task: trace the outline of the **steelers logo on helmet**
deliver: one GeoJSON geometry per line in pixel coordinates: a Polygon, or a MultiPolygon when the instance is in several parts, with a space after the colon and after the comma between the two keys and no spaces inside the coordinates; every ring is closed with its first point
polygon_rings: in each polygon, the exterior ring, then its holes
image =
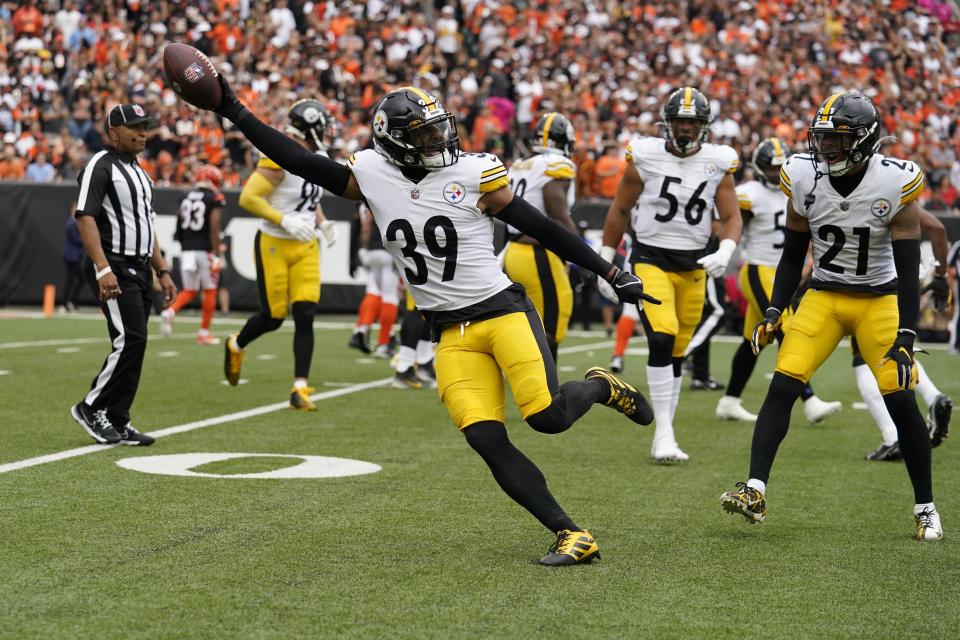
{"type": "Polygon", "coordinates": [[[464,186],[458,182],[448,182],[443,189],[443,198],[449,203],[456,204],[464,200],[466,193],[464,186]]]}
{"type": "Polygon", "coordinates": [[[692,155],[699,151],[709,132],[709,126],[712,119],[709,101],[702,92],[692,87],[681,87],[671,93],[661,107],[661,124],[664,128],[664,133],[672,152],[683,157],[692,155]]]}
{"type": "Polygon", "coordinates": [[[399,166],[435,170],[455,164],[459,156],[459,142],[455,119],[432,94],[417,87],[407,86],[392,91],[385,95],[376,108],[372,124],[372,129],[375,149],[390,162],[399,166]]]}
{"type": "Polygon", "coordinates": [[[289,134],[306,141],[317,151],[324,151],[327,147],[326,139],[333,119],[319,101],[310,99],[304,99],[293,104],[288,114],[288,125],[285,130],[289,134]]]}
{"type": "Polygon", "coordinates": [[[833,176],[840,176],[859,170],[880,147],[880,126],[877,110],[870,98],[856,91],[845,91],[832,94],[821,104],[808,131],[808,144],[811,160],[820,172],[820,165],[826,165],[826,174],[833,176]]]}

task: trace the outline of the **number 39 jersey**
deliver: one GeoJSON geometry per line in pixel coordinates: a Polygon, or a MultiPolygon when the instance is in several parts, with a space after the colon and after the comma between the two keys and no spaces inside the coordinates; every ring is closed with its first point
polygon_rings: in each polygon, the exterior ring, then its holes
{"type": "Polygon", "coordinates": [[[780,189],[791,199],[798,214],[808,220],[812,237],[814,264],[810,287],[829,290],[887,293],[896,292],[896,276],[889,226],[894,216],[907,204],[915,200],[925,188],[923,171],[913,162],[873,154],[860,183],[846,198],[840,195],[832,186],[827,175],[816,179],[816,170],[809,155],[792,155],[780,171],[780,189]]]}
{"type": "MultiPolygon", "coordinates": [[[[515,162],[511,167],[508,175],[510,187],[516,195],[522,198],[540,212],[546,213],[543,192],[544,187],[552,180],[562,180],[573,181],[576,177],[576,166],[574,162],[559,152],[549,151],[534,155],[528,158],[515,162]]],[[[568,207],[572,207],[575,200],[575,190],[572,186],[567,189],[567,201],[568,207]]],[[[518,230],[508,226],[508,233],[517,234],[518,230]]]]}
{"type": "Polygon", "coordinates": [[[778,265],[784,244],[784,235],[786,211],[788,199],[775,184],[771,188],[756,180],[752,180],[738,186],[736,190],[740,210],[751,211],[752,217],[744,223],[742,248],[744,247],[747,264],[774,267],[778,265]]]}
{"type": "Polygon", "coordinates": [[[643,190],[632,212],[632,227],[639,243],[664,249],[686,251],[703,249],[707,245],[711,232],[711,221],[714,210],[714,197],[719,184],[726,174],[735,172],[740,163],[737,153],[729,146],[704,143],[699,151],[689,157],[680,157],[668,152],[663,138],[638,137],[631,140],[626,150],[626,160],[634,164],[643,182],[643,190]]]}
{"type": "MultiPolygon", "coordinates": [[[[313,225],[316,219],[316,209],[319,204],[323,194],[323,189],[317,185],[309,182],[298,176],[289,172],[284,172],[283,179],[266,198],[272,207],[284,215],[293,215],[301,218],[313,225]]],[[[297,239],[279,225],[263,219],[259,225],[262,231],[274,237],[291,240],[297,239]]],[[[266,157],[261,157],[256,167],[284,171],[281,167],[266,157]]]]}
{"type": "Polygon", "coordinates": [[[382,234],[385,248],[389,251],[408,285],[418,308],[423,311],[453,311],[476,304],[510,287],[512,283],[500,268],[493,251],[494,222],[477,208],[476,204],[482,194],[507,186],[507,171],[499,159],[489,154],[461,153],[457,164],[427,173],[420,182],[415,183],[406,178],[398,167],[390,163],[374,149],[354,153],[347,162],[382,234]]]}

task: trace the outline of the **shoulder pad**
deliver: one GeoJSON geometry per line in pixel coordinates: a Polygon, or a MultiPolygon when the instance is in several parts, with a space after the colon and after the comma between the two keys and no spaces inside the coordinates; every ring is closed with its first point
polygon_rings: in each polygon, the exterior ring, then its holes
{"type": "Polygon", "coordinates": [[[545,157],[544,174],[550,178],[564,180],[573,180],[576,176],[576,165],[570,160],[564,156],[557,154],[550,154],[545,157]]]}
{"type": "Polygon", "coordinates": [[[472,173],[476,170],[479,174],[479,192],[484,193],[491,192],[509,185],[507,170],[499,158],[491,154],[479,153],[462,154],[461,161],[465,160],[472,165],[467,170],[472,173]]]}
{"type": "Polygon", "coordinates": [[[275,170],[283,170],[280,166],[266,156],[262,156],[257,164],[257,168],[263,168],[275,170]]]}

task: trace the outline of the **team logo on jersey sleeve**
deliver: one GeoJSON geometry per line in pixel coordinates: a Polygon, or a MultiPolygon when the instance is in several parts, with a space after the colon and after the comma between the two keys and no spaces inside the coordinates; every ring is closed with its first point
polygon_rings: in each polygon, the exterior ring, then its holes
{"type": "Polygon", "coordinates": [[[875,217],[882,218],[891,210],[892,206],[890,202],[883,198],[881,198],[874,201],[871,205],[870,211],[875,217]]]}
{"type": "Polygon", "coordinates": [[[451,204],[456,204],[464,200],[466,193],[464,186],[458,182],[450,182],[445,185],[443,189],[443,196],[446,201],[451,204]]]}
{"type": "Polygon", "coordinates": [[[705,166],[704,170],[707,177],[710,178],[714,177],[717,174],[718,170],[716,163],[712,162],[708,162],[705,166]]]}

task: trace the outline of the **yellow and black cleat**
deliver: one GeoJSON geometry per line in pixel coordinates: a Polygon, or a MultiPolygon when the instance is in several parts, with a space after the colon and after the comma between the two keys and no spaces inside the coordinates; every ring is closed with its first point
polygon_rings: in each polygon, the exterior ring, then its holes
{"type": "Polygon", "coordinates": [[[741,481],[735,484],[739,488],[734,491],[726,492],[721,495],[721,504],[723,509],[729,513],[743,515],[751,524],[763,522],[767,514],[764,495],[758,490],[748,486],[741,481]]]}
{"type": "Polygon", "coordinates": [[[235,386],[239,383],[241,366],[245,356],[245,352],[241,350],[236,350],[231,345],[235,344],[237,334],[234,334],[225,341],[224,370],[224,374],[226,379],[231,386],[235,386]]]}
{"type": "Polygon", "coordinates": [[[622,413],[636,423],[645,426],[651,424],[654,418],[653,410],[646,398],[640,391],[611,372],[601,367],[591,367],[585,374],[585,379],[598,380],[605,384],[609,390],[609,394],[604,403],[622,413]]]}
{"type": "Polygon", "coordinates": [[[315,392],[315,388],[311,387],[295,387],[291,389],[290,408],[301,411],[315,411],[317,407],[310,397],[315,392]]]}
{"type": "Polygon", "coordinates": [[[589,563],[594,559],[600,559],[599,547],[591,534],[587,530],[578,531],[562,530],[557,533],[557,539],[551,547],[547,555],[540,559],[539,563],[546,566],[564,566],[589,563]]]}

